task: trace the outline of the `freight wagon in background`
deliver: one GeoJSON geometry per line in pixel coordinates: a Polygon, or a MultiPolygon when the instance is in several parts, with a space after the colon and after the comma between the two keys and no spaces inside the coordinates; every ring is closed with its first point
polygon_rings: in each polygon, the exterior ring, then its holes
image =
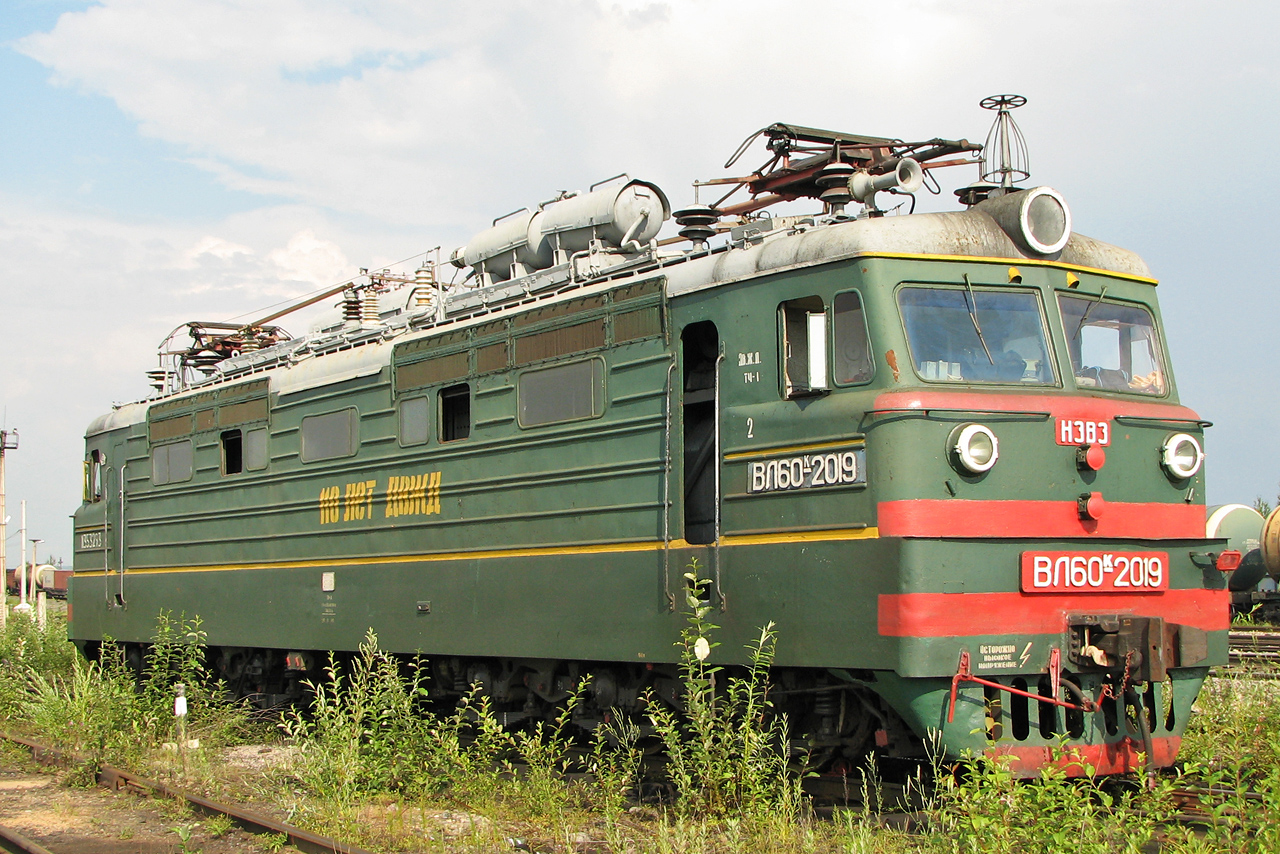
{"type": "MultiPolygon", "coordinates": [[[[68,581],[72,574],[72,568],[63,568],[60,560],[57,566],[46,564],[28,568],[28,592],[33,598],[36,591],[43,590],[52,597],[60,599],[66,598],[68,581]]],[[[21,579],[19,568],[6,569],[6,592],[12,595],[19,595],[21,579]]]]}
{"type": "Polygon", "coordinates": [[[639,712],[645,691],[678,704],[677,640],[685,622],[686,570],[695,560],[718,625],[722,663],[742,663],[744,645],[772,620],[778,629],[774,700],[827,768],[877,757],[920,760],[932,731],[949,757],[967,750],[1006,757],[1023,774],[1055,761],[1080,774],[1086,762],[1103,773],[1171,763],[1208,667],[1227,662],[1228,600],[1218,540],[1206,539],[1202,437],[1207,422],[1179,403],[1150,270],[1136,254],[1073,232],[1067,202],[1050,187],[1018,188],[1030,173],[1009,110],[1023,99],[1003,95],[983,102],[999,113],[986,147],[958,139],[911,142],[775,124],[750,137],[728,166],[761,141],[764,165],[748,174],[694,185],[725,197],[676,211],[677,240],[655,240],[671,206],[658,186],[624,177],[501,218],[452,256],[466,280],[445,287],[429,262],[411,276],[374,273],[341,287],[343,318],[296,339],[271,324],[187,324],[166,342],[151,399],[115,408],[88,427],[86,500],[77,511],[69,635],[90,658],[109,635],[139,661],[160,610],[201,616],[218,676],[266,704],[297,698],[329,650],[352,651],[371,627],[383,648],[429,658],[432,695],[444,701],[478,685],[510,723],[551,715],[582,677],[592,677],[578,721],[639,712]],[[934,169],[976,164],[981,180],[957,191],[961,210],[914,214],[915,191],[938,188],[934,169]],[[773,202],[814,199],[812,215],[768,216],[773,202]]]}

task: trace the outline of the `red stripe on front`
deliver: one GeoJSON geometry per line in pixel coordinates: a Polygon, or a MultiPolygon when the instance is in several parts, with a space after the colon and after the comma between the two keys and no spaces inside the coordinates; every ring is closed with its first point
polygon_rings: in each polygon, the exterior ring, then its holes
{"type": "Polygon", "coordinates": [[[878,598],[878,626],[880,635],[890,637],[954,637],[1011,634],[1056,634],[1065,631],[1068,613],[1113,613],[1158,615],[1170,622],[1211,631],[1226,631],[1229,627],[1229,592],[1225,590],[1179,589],[1140,595],[1130,593],[1066,594],[1057,596],[1029,595],[1018,592],[881,594],[878,598]]]}
{"type": "Polygon", "coordinates": [[[1205,506],[1192,504],[1107,502],[1102,518],[1095,520],[1081,520],[1075,501],[1013,500],[910,499],[878,503],[877,527],[881,536],[917,537],[1052,538],[1102,537],[1134,539],[1204,539],[1206,527],[1205,506]]]}
{"type": "MultiPolygon", "coordinates": [[[[985,756],[1001,760],[1001,765],[1019,777],[1034,776],[1047,767],[1056,766],[1071,776],[1085,776],[1091,774],[1106,775],[1135,772],[1145,766],[1139,755],[1144,749],[1140,741],[1126,738],[1118,742],[1099,744],[1068,744],[1058,747],[1007,745],[990,748],[985,751],[985,756]]],[[[1176,736],[1152,737],[1152,763],[1157,767],[1168,767],[1174,763],[1180,748],[1180,737],[1176,736]]]]}
{"type": "Polygon", "coordinates": [[[1184,406],[1147,400],[1089,396],[1048,392],[1037,395],[1014,393],[918,389],[880,394],[874,402],[877,410],[918,409],[946,409],[972,411],[1029,412],[1048,412],[1053,417],[1100,421],[1109,420],[1117,416],[1196,421],[1200,419],[1196,412],[1184,406]]]}

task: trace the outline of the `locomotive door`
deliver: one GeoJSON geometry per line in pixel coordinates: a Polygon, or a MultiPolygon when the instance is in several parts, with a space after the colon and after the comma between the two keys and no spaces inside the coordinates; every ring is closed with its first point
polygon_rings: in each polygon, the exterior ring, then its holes
{"type": "Polygon", "coordinates": [[[118,467],[104,466],[102,488],[104,504],[103,544],[104,564],[104,596],[108,607],[125,607],[124,577],[125,567],[125,509],[126,495],[125,488],[127,463],[118,467]]]}
{"type": "Polygon", "coordinates": [[[720,509],[718,379],[721,354],[717,328],[711,321],[703,321],[686,326],[681,336],[683,369],[682,373],[683,477],[683,536],[689,544],[712,544],[718,539],[720,509]]]}

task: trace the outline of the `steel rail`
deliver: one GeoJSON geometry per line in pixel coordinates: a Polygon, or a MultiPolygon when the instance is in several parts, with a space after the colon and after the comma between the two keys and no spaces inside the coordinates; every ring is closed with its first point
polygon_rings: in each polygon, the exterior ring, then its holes
{"type": "Polygon", "coordinates": [[[1230,650],[1229,667],[1233,669],[1246,664],[1268,669],[1258,671],[1240,670],[1236,672],[1256,678],[1274,678],[1275,674],[1271,672],[1276,664],[1280,664],[1280,633],[1267,631],[1245,631],[1234,629],[1229,632],[1229,644],[1230,650]]]}
{"type": "MultiPolygon", "coordinates": [[[[207,815],[224,815],[232,819],[240,828],[255,834],[285,834],[289,845],[309,854],[373,854],[369,851],[276,820],[262,814],[240,807],[220,803],[167,785],[106,764],[100,764],[95,773],[97,784],[114,791],[126,791],[137,794],[156,795],[188,803],[196,810],[207,815]]],[[[0,732],[0,738],[28,747],[37,761],[47,764],[65,765],[73,763],[88,764],[89,760],[85,757],[53,748],[30,739],[0,732]]],[[[17,849],[32,854],[40,854],[46,850],[38,847],[34,849],[17,849]]]]}
{"type": "Polygon", "coordinates": [[[12,829],[4,826],[0,826],[0,850],[17,854],[53,854],[47,848],[12,829]]]}

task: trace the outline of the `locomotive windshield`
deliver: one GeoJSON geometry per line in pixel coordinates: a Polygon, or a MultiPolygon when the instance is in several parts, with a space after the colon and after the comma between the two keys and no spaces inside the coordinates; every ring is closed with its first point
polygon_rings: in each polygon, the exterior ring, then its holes
{"type": "Polygon", "coordinates": [[[1100,297],[1092,298],[1060,294],[1059,301],[1077,387],[1163,396],[1166,390],[1161,353],[1151,313],[1143,307],[1104,301],[1100,297]]]}
{"type": "Polygon", "coordinates": [[[1018,290],[911,286],[900,289],[898,299],[916,372],[928,382],[985,383],[1052,385],[1055,381],[1053,363],[1048,354],[1044,315],[1038,293],[1018,290]]]}

